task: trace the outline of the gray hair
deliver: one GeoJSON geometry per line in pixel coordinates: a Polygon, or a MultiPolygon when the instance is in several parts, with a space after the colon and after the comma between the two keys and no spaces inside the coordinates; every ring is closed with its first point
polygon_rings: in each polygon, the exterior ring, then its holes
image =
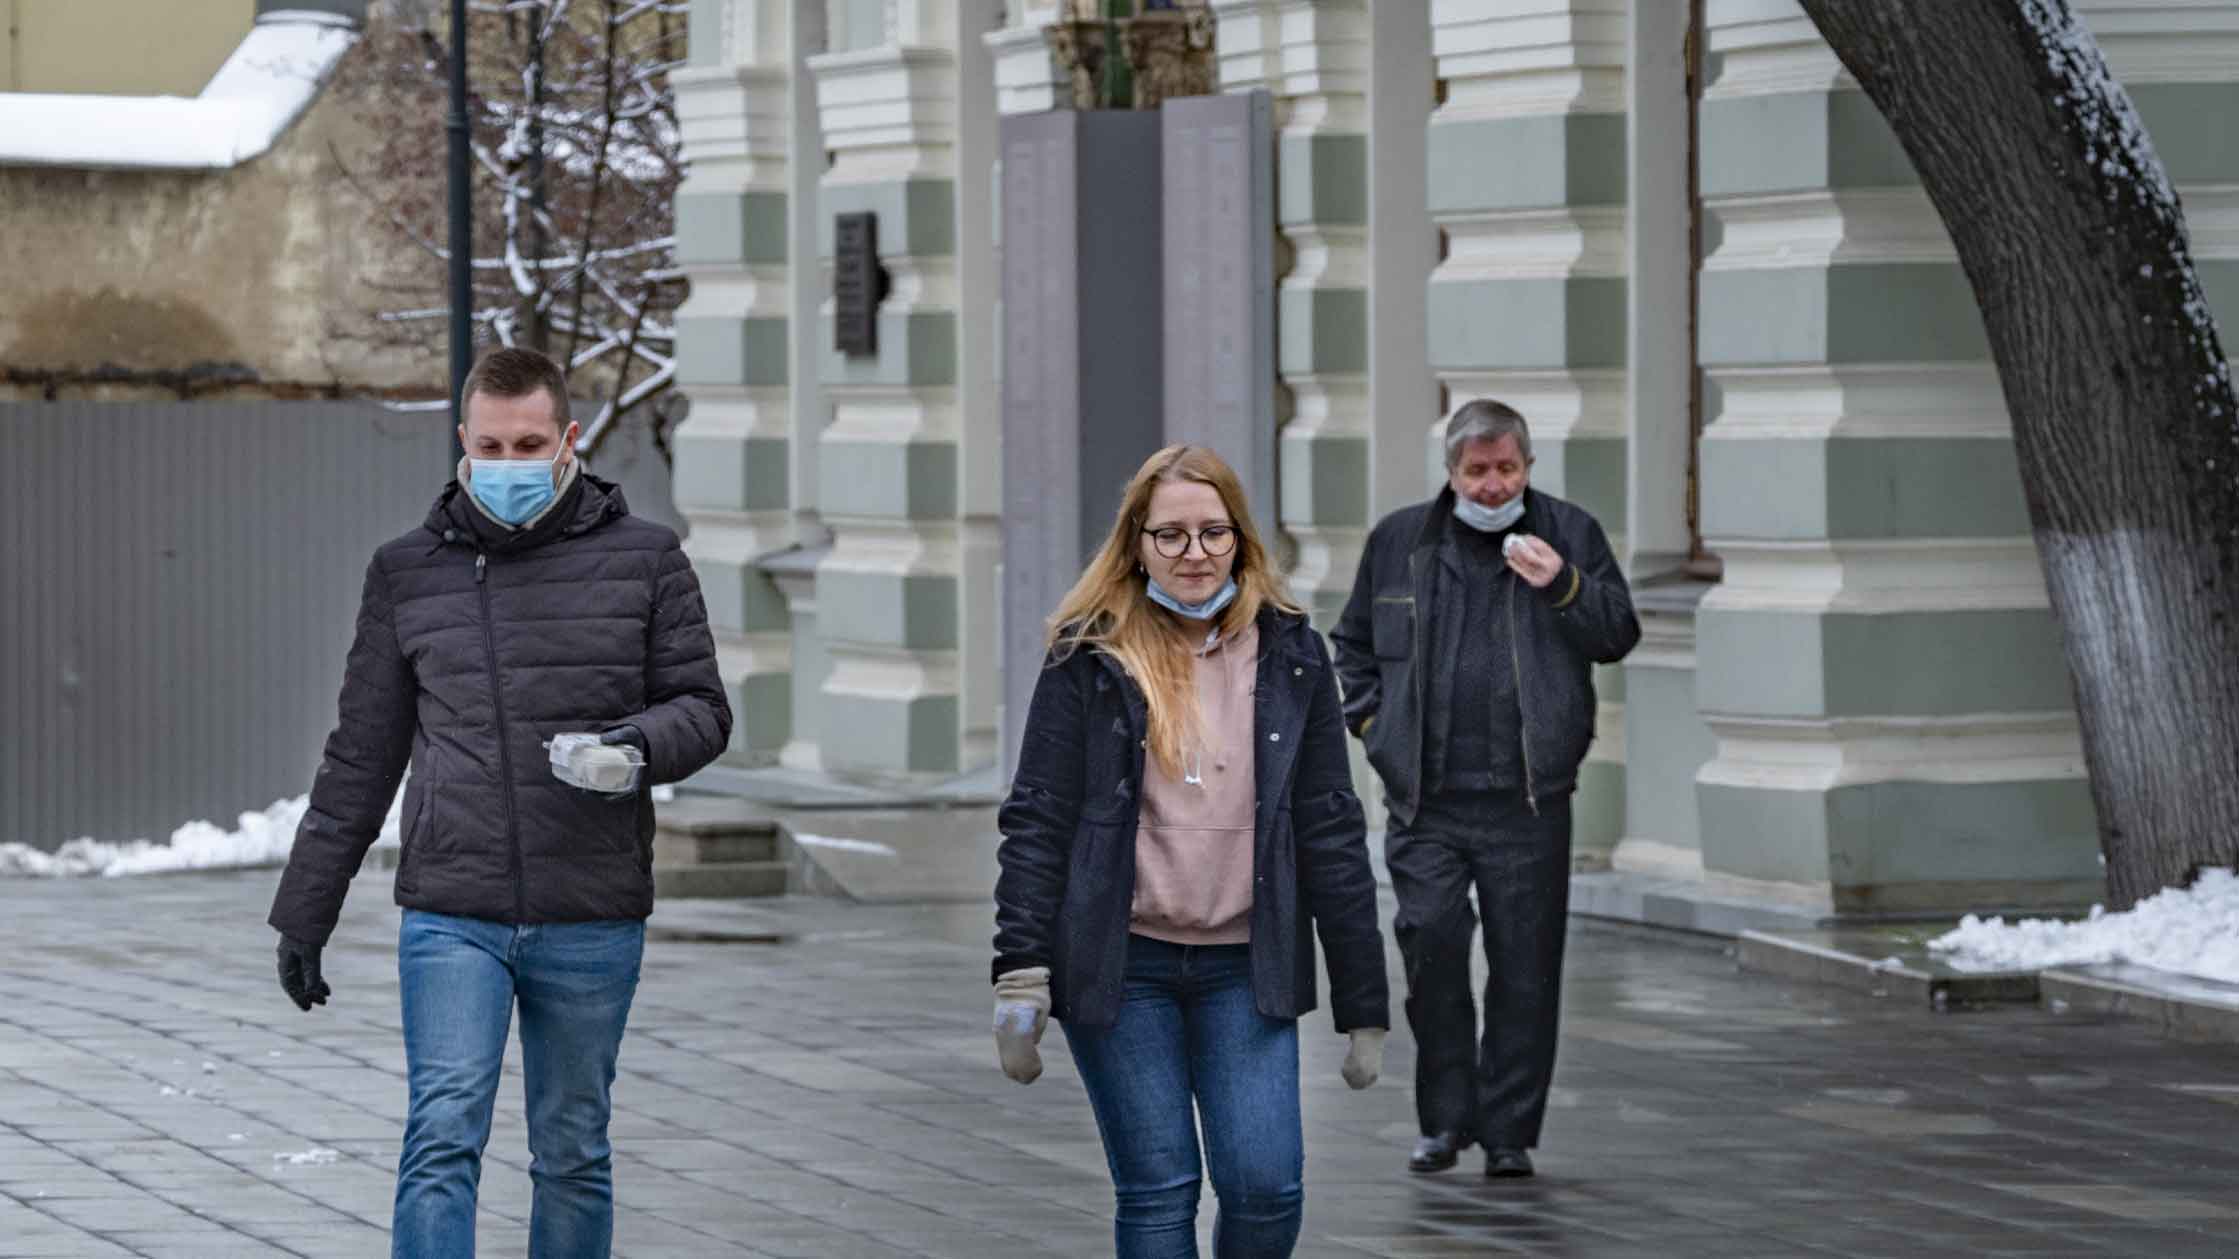
{"type": "Polygon", "coordinates": [[[1454,412],[1447,424],[1444,437],[1445,468],[1450,472],[1457,466],[1463,450],[1469,442],[1477,440],[1496,441],[1503,436],[1513,435],[1527,464],[1533,460],[1530,432],[1524,417],[1507,404],[1489,399],[1476,399],[1465,404],[1454,412]]]}

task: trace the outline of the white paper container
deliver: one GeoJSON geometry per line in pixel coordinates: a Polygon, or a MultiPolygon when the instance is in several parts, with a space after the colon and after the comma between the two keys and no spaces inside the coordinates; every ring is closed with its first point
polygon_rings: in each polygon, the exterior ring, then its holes
{"type": "Polygon", "coordinates": [[[553,774],[558,780],[580,789],[610,796],[630,795],[636,791],[643,775],[644,757],[636,747],[624,744],[602,744],[597,733],[567,733],[553,736],[546,745],[553,774]]]}

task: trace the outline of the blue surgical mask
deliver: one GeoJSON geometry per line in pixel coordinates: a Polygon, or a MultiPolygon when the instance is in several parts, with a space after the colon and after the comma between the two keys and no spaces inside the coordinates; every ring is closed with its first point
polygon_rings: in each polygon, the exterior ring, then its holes
{"type": "Polygon", "coordinates": [[[1233,578],[1227,580],[1217,592],[1199,604],[1185,604],[1163,588],[1155,579],[1147,578],[1146,592],[1151,601],[1166,609],[1186,618],[1201,621],[1209,620],[1228,606],[1238,594],[1238,587],[1233,578]]]}
{"type": "Polygon", "coordinates": [[[1524,513],[1524,495],[1520,493],[1498,507],[1487,507],[1466,496],[1457,495],[1453,515],[1464,524],[1482,532],[1498,532],[1511,528],[1520,521],[1524,513]]]}
{"type": "Polygon", "coordinates": [[[509,525],[518,526],[533,518],[551,502],[556,492],[558,461],[493,459],[473,458],[470,462],[470,484],[474,496],[490,514],[509,525]]]}

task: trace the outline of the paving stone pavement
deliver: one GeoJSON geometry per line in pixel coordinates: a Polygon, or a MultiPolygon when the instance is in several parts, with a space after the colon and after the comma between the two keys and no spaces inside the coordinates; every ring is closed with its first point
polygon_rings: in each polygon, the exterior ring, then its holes
{"type": "MultiPolygon", "coordinates": [[[[1938,1015],[1866,996],[1743,975],[1714,943],[1574,922],[1558,1083],[1537,1181],[1485,1182],[1474,1156],[1443,1177],[1409,1177],[1411,1042],[1395,1030],[1383,1083],[1355,1094],[1337,1076],[1344,1045],[1320,1011],[1303,1025],[1308,1147],[1307,1219],[1299,1256],[1684,1256],[2239,1255],[2239,1209],[2230,1192],[2239,1085],[2230,1048],[2169,1042],[2136,1025],[2025,1009],[1938,1015]]],[[[992,1259],[1109,1254],[1110,1192],[1091,1116],[1055,1028],[1042,1081],[1021,1089],[998,1073],[987,1027],[986,908],[865,906],[798,900],[664,905],[656,923],[617,1085],[618,1253],[630,1256],[992,1259]]],[[[361,878],[326,962],[335,1003],[302,1016],[277,991],[263,912],[276,876],[263,872],[109,881],[0,881],[0,1257],[382,1256],[404,1100],[394,965],[396,914],[380,876],[361,878]]],[[[515,1057],[483,1178],[482,1254],[522,1255],[530,1190],[515,1057]]]]}

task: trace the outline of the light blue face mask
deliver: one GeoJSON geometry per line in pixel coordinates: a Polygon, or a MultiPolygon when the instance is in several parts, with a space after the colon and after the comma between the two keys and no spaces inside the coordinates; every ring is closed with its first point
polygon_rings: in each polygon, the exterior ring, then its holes
{"type": "Polygon", "coordinates": [[[1163,588],[1155,579],[1147,578],[1146,592],[1151,601],[1166,609],[1186,618],[1201,621],[1209,620],[1228,606],[1238,594],[1238,586],[1232,577],[1214,594],[1199,604],[1184,604],[1163,588]]]}
{"type": "Polygon", "coordinates": [[[1481,532],[1497,532],[1513,527],[1524,515],[1524,495],[1520,493],[1498,507],[1487,507],[1466,496],[1457,495],[1453,515],[1464,524],[1481,532]]]}
{"type": "Polygon", "coordinates": [[[490,514],[509,525],[518,526],[531,519],[551,502],[556,492],[558,461],[489,459],[475,458],[470,460],[470,485],[474,496],[490,514]]]}

